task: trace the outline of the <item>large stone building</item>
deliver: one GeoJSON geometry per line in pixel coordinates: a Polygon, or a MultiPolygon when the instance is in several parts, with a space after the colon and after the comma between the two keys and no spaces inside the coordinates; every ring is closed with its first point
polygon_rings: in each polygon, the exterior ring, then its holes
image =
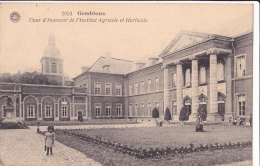
{"type": "MultiPolygon", "coordinates": [[[[178,120],[181,107],[184,106],[189,114],[189,120],[195,120],[196,113],[198,108],[202,107],[206,109],[208,114],[207,121],[213,121],[226,120],[231,117],[236,119],[237,115],[241,118],[246,118],[252,113],[253,99],[253,31],[236,36],[229,37],[220,35],[183,31],[178,34],[159,55],[135,62],[110,57],[112,56],[101,57],[90,67],[82,67],[83,72],[74,79],[75,83],[75,87],[62,86],[28,85],[0,83],[0,118],[14,118],[18,120],[54,120],[58,121],[86,119],[109,118],[127,118],[125,117],[138,118],[151,117],[151,112],[154,107],[159,107],[160,115],[163,118],[166,107],[170,109],[174,120],[178,120]]],[[[55,39],[53,35],[50,35],[48,45],[41,60],[43,74],[56,81],[61,85],[64,81],[63,70],[63,61],[60,55],[60,51],[55,45],[55,39]]]]}
{"type": "Polygon", "coordinates": [[[252,113],[253,97],[253,31],[237,36],[230,37],[212,34],[198,33],[186,31],[182,31],[169,44],[160,55],[136,62],[106,57],[100,57],[90,68],[84,68],[83,73],[74,78],[75,85],[79,87],[86,87],[88,90],[88,106],[89,118],[134,117],[151,117],[151,112],[154,107],[158,107],[162,118],[166,107],[170,109],[175,120],[178,120],[179,112],[183,105],[189,113],[189,119],[194,121],[198,107],[202,107],[206,109],[208,114],[207,121],[218,121],[230,118],[246,118],[252,113]]]}

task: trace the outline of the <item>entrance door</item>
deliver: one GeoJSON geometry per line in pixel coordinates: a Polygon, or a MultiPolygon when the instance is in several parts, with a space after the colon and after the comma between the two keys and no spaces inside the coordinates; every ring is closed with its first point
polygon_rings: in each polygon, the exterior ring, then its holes
{"type": "Polygon", "coordinates": [[[222,117],[222,121],[224,121],[225,107],[225,103],[218,103],[218,114],[222,117]]]}
{"type": "Polygon", "coordinates": [[[82,111],[78,111],[78,121],[83,121],[83,115],[82,111]]]}
{"type": "Polygon", "coordinates": [[[191,105],[185,105],[185,109],[187,114],[187,120],[189,120],[189,117],[191,113],[191,105]]]}
{"type": "MultiPolygon", "coordinates": [[[[199,108],[201,111],[202,107],[204,111],[205,110],[207,113],[207,104],[199,104],[199,108]]],[[[203,119],[203,121],[207,120],[205,119],[207,118],[203,119]]]]}

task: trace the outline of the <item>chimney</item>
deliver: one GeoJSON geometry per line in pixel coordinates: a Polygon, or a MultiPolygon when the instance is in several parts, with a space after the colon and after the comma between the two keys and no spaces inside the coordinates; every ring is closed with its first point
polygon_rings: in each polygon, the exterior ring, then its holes
{"type": "Polygon", "coordinates": [[[149,66],[154,65],[159,59],[160,58],[151,57],[153,58],[149,58],[149,66]]]}

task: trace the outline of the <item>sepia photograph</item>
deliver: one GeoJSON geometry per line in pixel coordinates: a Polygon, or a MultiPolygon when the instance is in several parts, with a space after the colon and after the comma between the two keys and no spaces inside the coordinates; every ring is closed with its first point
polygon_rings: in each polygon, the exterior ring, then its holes
{"type": "Polygon", "coordinates": [[[253,2],[125,2],[0,2],[0,166],[169,166],[259,166],[259,3],[253,2]]]}

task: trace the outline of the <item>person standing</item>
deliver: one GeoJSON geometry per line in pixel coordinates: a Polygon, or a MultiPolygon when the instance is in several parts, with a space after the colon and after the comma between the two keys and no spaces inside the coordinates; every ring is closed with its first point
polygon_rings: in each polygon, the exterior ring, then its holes
{"type": "Polygon", "coordinates": [[[49,155],[49,150],[50,152],[50,154],[53,155],[52,150],[52,149],[54,145],[55,136],[54,131],[54,127],[52,126],[48,126],[48,130],[45,134],[45,144],[47,152],[46,156],[47,155],[49,155]]]}
{"type": "Polygon", "coordinates": [[[250,114],[249,121],[250,123],[250,127],[252,127],[252,114],[250,114]]]}

